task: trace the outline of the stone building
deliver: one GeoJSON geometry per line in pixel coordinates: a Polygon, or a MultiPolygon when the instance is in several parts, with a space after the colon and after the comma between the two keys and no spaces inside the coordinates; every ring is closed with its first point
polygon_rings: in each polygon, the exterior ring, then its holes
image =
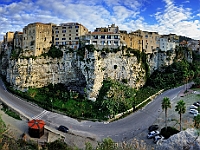
{"type": "Polygon", "coordinates": [[[120,33],[119,28],[118,26],[115,26],[115,24],[112,24],[110,27],[108,24],[108,27],[100,27],[95,29],[94,32],[107,32],[120,33]]]}
{"type": "Polygon", "coordinates": [[[54,24],[50,23],[46,24],[37,22],[35,23],[33,23],[29,24],[23,28],[23,51],[27,51],[31,52],[27,55],[37,56],[42,54],[43,53],[48,51],[52,44],[52,26],[54,26],[54,24]]]}
{"type": "Polygon", "coordinates": [[[131,34],[139,35],[137,36],[142,36],[142,51],[148,54],[149,52],[150,54],[157,50],[158,47],[159,49],[159,42],[160,34],[159,36],[158,32],[151,32],[139,30],[136,31],[131,34]]]}
{"type": "Polygon", "coordinates": [[[14,41],[13,39],[14,48],[22,48],[23,46],[23,32],[16,31],[14,34],[14,41]]]}
{"type": "Polygon", "coordinates": [[[8,47],[12,47],[13,45],[14,32],[10,32],[12,31],[9,32],[8,31],[4,37],[3,42],[5,51],[8,47]]]}
{"type": "Polygon", "coordinates": [[[130,33],[127,33],[127,31],[122,31],[121,29],[120,33],[121,41],[127,45],[127,47],[129,47],[133,49],[138,49],[136,50],[142,51],[142,36],[138,34],[132,33],[134,32],[130,33]]]}
{"type": "Polygon", "coordinates": [[[88,34],[88,29],[81,24],[77,23],[63,23],[58,26],[54,26],[53,29],[53,44],[59,46],[57,45],[61,45],[66,46],[70,48],[77,49],[79,48],[80,40],[80,36],[85,35],[87,32],[88,34]]]}

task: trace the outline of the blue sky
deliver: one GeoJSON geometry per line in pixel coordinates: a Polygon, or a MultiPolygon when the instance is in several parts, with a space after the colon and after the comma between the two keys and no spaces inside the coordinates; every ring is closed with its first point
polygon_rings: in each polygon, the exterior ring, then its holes
{"type": "Polygon", "coordinates": [[[30,23],[36,22],[49,23],[49,22],[57,24],[71,22],[77,22],[82,24],[86,27],[92,32],[96,27],[105,27],[114,23],[117,26],[119,26],[120,30],[126,30],[129,32],[134,31],[139,29],[147,31],[155,31],[161,34],[166,34],[173,33],[179,35],[187,36],[196,39],[200,40],[200,0],[0,0],[0,40],[2,40],[5,33],[9,31],[22,31],[24,26],[28,25],[30,23]]]}

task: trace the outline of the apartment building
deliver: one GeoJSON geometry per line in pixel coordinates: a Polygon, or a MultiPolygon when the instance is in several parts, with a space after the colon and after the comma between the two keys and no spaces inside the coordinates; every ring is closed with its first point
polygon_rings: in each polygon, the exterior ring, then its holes
{"type": "Polygon", "coordinates": [[[57,45],[62,45],[66,46],[70,48],[77,49],[79,48],[80,41],[80,37],[88,33],[88,29],[81,24],[77,23],[63,23],[58,26],[54,26],[53,29],[53,44],[59,46],[57,45]]]}
{"type": "Polygon", "coordinates": [[[165,52],[170,50],[174,50],[176,46],[176,44],[173,40],[171,41],[168,37],[164,36],[162,36],[159,41],[160,41],[160,46],[159,47],[161,51],[165,51],[165,52]]]}
{"type": "Polygon", "coordinates": [[[93,31],[95,32],[90,32],[84,36],[82,36],[82,39],[86,45],[90,45],[90,44],[94,45],[96,49],[100,49],[100,50],[104,48],[119,48],[117,47],[121,46],[120,38],[119,27],[114,24],[110,25],[112,26],[97,28],[93,31]]]}
{"type": "Polygon", "coordinates": [[[151,53],[153,52],[159,48],[159,42],[160,34],[159,36],[158,32],[151,32],[139,30],[136,31],[131,33],[139,36],[142,36],[142,51],[146,53],[151,53]]]}
{"type": "Polygon", "coordinates": [[[23,50],[32,50],[32,54],[29,55],[37,56],[42,54],[43,53],[48,51],[52,44],[52,26],[54,26],[54,24],[50,23],[46,24],[38,22],[34,23],[29,24],[23,28],[23,50]]]}
{"type": "Polygon", "coordinates": [[[90,32],[92,33],[88,33],[84,38],[85,42],[86,45],[90,45],[90,44],[94,45],[96,49],[100,49],[100,50],[104,48],[118,48],[120,45],[120,35],[119,33],[107,32],[90,32]]]}
{"type": "Polygon", "coordinates": [[[120,30],[120,35],[121,41],[127,45],[127,47],[129,47],[133,49],[135,49],[141,51],[142,51],[142,36],[138,34],[132,33],[134,32],[130,33],[127,33],[127,31],[120,30]]]}
{"type": "Polygon", "coordinates": [[[14,34],[13,45],[14,43],[14,48],[22,48],[23,46],[23,32],[16,31],[14,34]]]}

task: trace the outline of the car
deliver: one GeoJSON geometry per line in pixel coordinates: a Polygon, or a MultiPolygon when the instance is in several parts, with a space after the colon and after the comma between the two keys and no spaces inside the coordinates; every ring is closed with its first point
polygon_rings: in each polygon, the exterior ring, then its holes
{"type": "Polygon", "coordinates": [[[198,109],[198,107],[194,105],[192,105],[191,104],[190,109],[198,109]]]}
{"type": "Polygon", "coordinates": [[[198,114],[198,111],[195,109],[190,109],[189,113],[196,114],[198,114]]]}
{"type": "Polygon", "coordinates": [[[160,134],[160,132],[156,130],[157,131],[152,131],[148,133],[147,138],[149,139],[155,137],[155,136],[160,134]]]}
{"type": "Polygon", "coordinates": [[[67,126],[62,125],[61,124],[58,128],[58,130],[66,133],[70,130],[66,127],[67,126]]]}
{"type": "Polygon", "coordinates": [[[163,140],[165,138],[161,135],[157,135],[154,137],[154,141],[153,141],[156,145],[159,140],[163,140]]]}
{"type": "Polygon", "coordinates": [[[159,126],[157,125],[153,125],[149,126],[148,130],[149,132],[154,131],[159,129],[159,126]]]}
{"type": "Polygon", "coordinates": [[[195,102],[195,103],[192,104],[196,106],[199,107],[200,105],[200,103],[195,102]]]}

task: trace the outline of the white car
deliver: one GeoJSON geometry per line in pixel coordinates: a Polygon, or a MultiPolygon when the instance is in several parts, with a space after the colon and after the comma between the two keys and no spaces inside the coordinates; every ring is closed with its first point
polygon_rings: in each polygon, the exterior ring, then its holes
{"type": "Polygon", "coordinates": [[[198,114],[198,111],[195,109],[190,109],[189,113],[196,114],[198,114]]]}
{"type": "Polygon", "coordinates": [[[156,130],[157,131],[152,131],[148,133],[147,138],[149,139],[155,137],[155,136],[160,134],[160,132],[156,130]]]}
{"type": "Polygon", "coordinates": [[[161,141],[165,138],[161,135],[156,135],[154,138],[154,142],[156,145],[158,141],[161,140],[161,141]]]}
{"type": "Polygon", "coordinates": [[[194,105],[192,105],[191,104],[190,109],[198,109],[198,107],[194,105]]]}

